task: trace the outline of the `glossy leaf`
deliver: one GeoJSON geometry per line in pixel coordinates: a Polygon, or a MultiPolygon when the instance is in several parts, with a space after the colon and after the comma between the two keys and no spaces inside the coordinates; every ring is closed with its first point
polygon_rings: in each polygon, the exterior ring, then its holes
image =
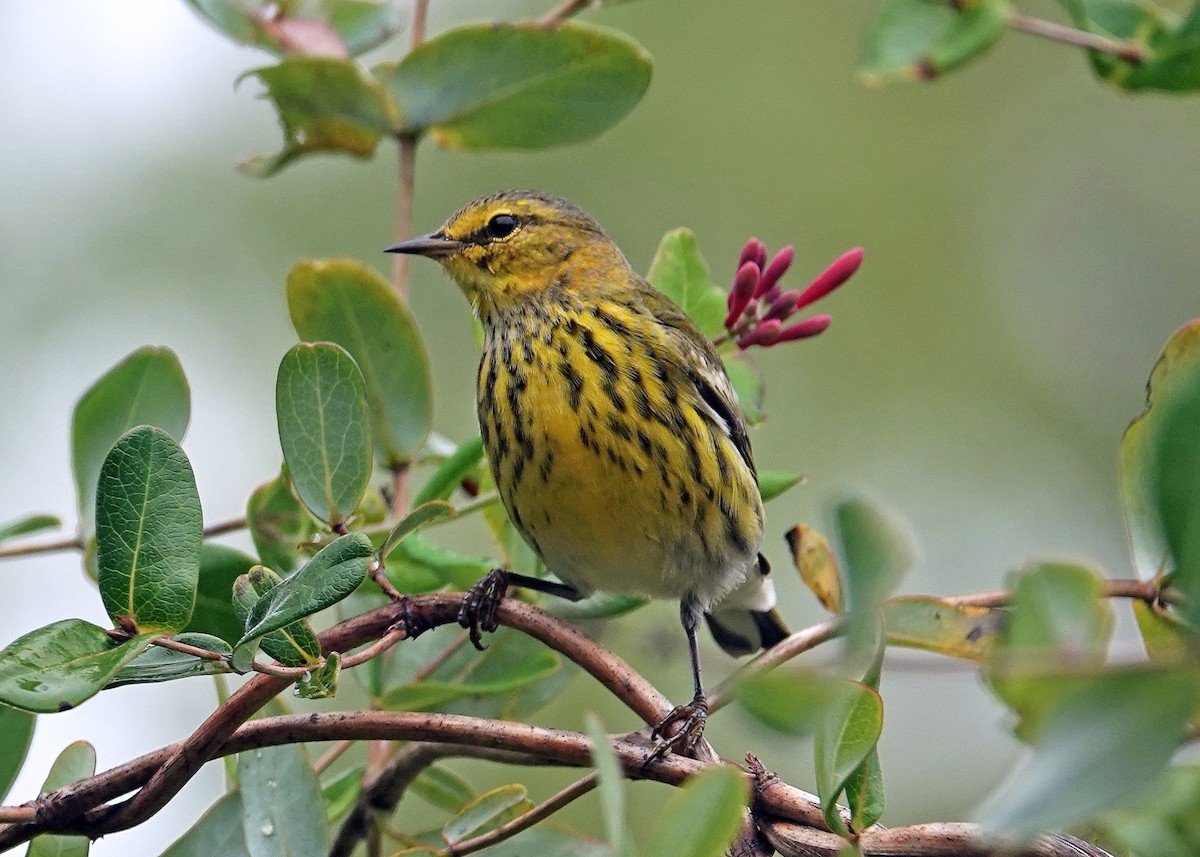
{"type": "MultiPolygon", "coordinates": [[[[212,675],[230,672],[228,664],[223,661],[210,660],[158,646],[151,646],[117,673],[107,687],[114,688],[130,684],[155,683],[201,675],[212,675]]],[[[177,642],[220,654],[230,655],[233,649],[225,639],[201,633],[181,633],[172,638],[177,642]]]]}
{"type": "Polygon", "coordinates": [[[826,609],[835,614],[840,614],[844,608],[842,581],[836,560],[827,542],[821,534],[802,524],[798,524],[785,535],[793,560],[801,579],[826,609]]]}
{"type": "Polygon", "coordinates": [[[333,778],[322,784],[322,798],[325,804],[327,821],[332,824],[344,816],[351,810],[361,794],[365,770],[364,766],[360,765],[344,770],[333,778]]]}
{"type": "Polygon", "coordinates": [[[1085,567],[1063,562],[1043,562],[1029,565],[1017,573],[1012,584],[1013,602],[1001,636],[1001,646],[996,652],[998,664],[1005,668],[1036,667],[1050,661],[1078,666],[1100,666],[1104,661],[1113,626],[1112,606],[1102,597],[1101,581],[1096,573],[1085,567]]]}
{"type": "Polygon", "coordinates": [[[372,458],[365,388],[362,374],[349,354],[339,346],[331,343],[300,343],[293,347],[282,360],[277,378],[276,405],[280,441],[291,480],[301,501],[319,519],[335,526],[345,521],[357,506],[365,491],[371,475],[372,458]]]}
{"type": "Polygon", "coordinates": [[[647,275],[647,280],[683,310],[702,333],[711,338],[723,334],[726,309],[725,292],[713,283],[708,266],[698,249],[694,233],[690,229],[682,228],[664,234],[647,275]]]}
{"type": "Polygon", "coordinates": [[[638,104],[649,83],[651,67],[650,57],[635,41],[615,30],[571,21],[551,29],[532,23],[493,23],[465,25],[443,33],[410,52],[400,63],[380,71],[403,114],[402,127],[410,133],[431,132],[435,141],[443,147],[466,150],[538,148],[588,140],[616,124],[638,104]]]}
{"type": "Polygon", "coordinates": [[[1182,671],[1129,669],[1104,673],[1075,683],[1057,693],[1040,693],[1029,696],[1043,724],[1035,740],[1034,753],[979,810],[979,819],[988,829],[1024,836],[1063,827],[1113,807],[1148,788],[1164,771],[1183,737],[1189,719],[1199,699],[1195,678],[1182,671]]]}
{"type": "Polygon", "coordinates": [[[1193,627],[1200,627],[1200,376],[1178,390],[1178,395],[1164,409],[1158,431],[1152,442],[1151,466],[1154,505],[1173,565],[1171,584],[1184,596],[1180,614],[1193,627]]]}
{"type": "Polygon", "coordinates": [[[747,782],[743,774],[731,766],[721,765],[706,769],[692,777],[669,797],[661,813],[645,853],[661,857],[722,857],[740,828],[749,798],[747,782]]]}
{"type": "Polygon", "coordinates": [[[763,407],[765,395],[765,388],[762,376],[747,358],[736,352],[724,355],[722,359],[727,373],[734,388],[747,423],[751,427],[759,425],[765,418],[763,407]]]}
{"type": "Polygon", "coordinates": [[[162,857],[249,857],[245,844],[242,819],[243,809],[240,792],[235,791],[224,795],[216,801],[192,827],[163,853],[162,857]]]}
{"type": "Polygon", "coordinates": [[[252,70],[244,75],[257,78],[266,88],[266,96],[276,108],[284,139],[282,151],[273,155],[260,155],[243,162],[239,167],[244,173],[258,177],[270,177],[301,156],[322,152],[338,152],[361,158],[370,158],[383,134],[390,134],[393,124],[393,108],[380,83],[352,60],[307,57],[287,59],[277,65],[252,70]]]}
{"type": "Polygon", "coordinates": [[[238,646],[313,614],[340,601],[352,592],[365,578],[371,554],[370,541],[361,533],[353,533],[338,538],[312,558],[305,566],[283,579],[281,583],[259,598],[247,617],[247,629],[238,646]]]}
{"type": "Polygon", "coordinates": [[[446,458],[413,499],[413,505],[418,506],[432,500],[448,500],[454,491],[461,484],[462,480],[477,470],[483,457],[482,439],[477,436],[460,445],[453,454],[446,458]]]}
{"type": "MultiPolygon", "coordinates": [[[[94,747],[86,741],[78,741],[67,746],[54,762],[41,790],[43,794],[62,788],[94,775],[96,767],[96,753],[94,747]]],[[[87,857],[90,849],[90,840],[85,836],[43,834],[32,839],[25,857],[87,857]]]]}
{"type": "Polygon", "coordinates": [[[54,516],[46,514],[31,514],[16,520],[0,525],[0,542],[16,537],[28,535],[50,529],[61,527],[62,523],[60,519],[54,516]]]}
{"type": "Polygon", "coordinates": [[[231,600],[231,590],[238,577],[249,572],[256,563],[253,558],[235,549],[222,545],[206,542],[201,546],[199,579],[194,610],[188,623],[183,632],[209,634],[219,637],[231,645],[240,638],[244,630],[244,621],[235,610],[231,600]]]}
{"type": "Polygon", "coordinates": [[[283,745],[242,752],[238,757],[238,781],[243,803],[243,826],[247,851],[250,857],[325,857],[328,834],[325,809],[318,780],[301,747],[297,745],[283,745]]]}
{"type": "Polygon", "coordinates": [[[447,812],[456,814],[464,807],[476,799],[477,794],[468,780],[448,769],[437,765],[431,765],[422,771],[412,783],[410,789],[429,803],[447,812]]]}
{"type": "Polygon", "coordinates": [[[882,606],[888,644],[924,650],[980,662],[989,660],[1002,626],[1004,612],[994,609],[956,605],[941,599],[923,596],[905,596],[889,599],[882,606]]]}
{"type": "Polygon", "coordinates": [[[849,779],[869,757],[877,744],[882,730],[883,704],[878,692],[862,683],[845,681],[833,696],[820,719],[815,738],[815,757],[817,786],[824,817],[832,830],[846,836],[849,832],[839,813],[837,802],[849,779]]]}
{"type": "Polygon", "coordinates": [[[758,477],[760,494],[764,502],[776,498],[792,488],[803,480],[803,475],[786,471],[764,470],[759,472],[758,477]]]}
{"type": "Polygon", "coordinates": [[[119,625],[128,621],[141,631],[173,634],[187,625],[192,613],[198,584],[203,523],[200,503],[190,463],[178,444],[162,429],[141,425],[124,434],[110,451],[101,468],[97,492],[96,525],[100,593],[109,616],[119,625]]]}
{"type": "Polygon", "coordinates": [[[101,467],[111,448],[124,433],[138,425],[155,425],[181,442],[188,424],[190,413],[190,391],[181,366],[175,354],[167,348],[147,347],[134,352],[102,376],[81,398],[75,408],[72,421],[72,462],[77,493],[81,526],[85,533],[90,533],[94,516],[97,482],[101,467]]]}
{"type": "Polygon", "coordinates": [[[1013,10],[1005,0],[970,0],[960,8],[917,0],[886,0],[867,34],[862,76],[868,84],[878,84],[888,80],[920,80],[938,76],[982,55],[1006,31],[1013,10]]]}
{"type": "Polygon", "coordinates": [[[487,680],[475,681],[466,680],[451,682],[428,680],[410,683],[390,690],[378,702],[379,707],[389,710],[410,711],[425,711],[438,710],[447,703],[461,698],[505,694],[521,689],[550,676],[560,668],[559,658],[554,652],[543,649],[530,651],[524,659],[508,664],[502,673],[487,680]]]}
{"type": "Polygon", "coordinates": [[[391,553],[405,538],[431,523],[453,517],[455,513],[454,507],[445,501],[433,500],[416,507],[390,530],[379,550],[377,555],[382,560],[386,559],[391,553]]]}
{"type": "MultiPolygon", "coordinates": [[[[305,666],[317,663],[321,656],[321,645],[306,620],[300,619],[264,635],[257,642],[264,652],[284,666],[305,666]]],[[[282,583],[282,579],[270,569],[257,565],[246,575],[238,578],[232,589],[232,604],[244,627],[254,606],[282,583]]],[[[242,667],[241,661],[247,656],[244,652],[239,654],[237,666],[242,667]]]]}
{"type": "Polygon", "coordinates": [[[293,325],[302,341],[331,341],[343,347],[355,360],[363,376],[373,438],[378,462],[387,468],[405,466],[423,446],[432,424],[432,389],[428,354],[413,316],[380,274],[352,259],[303,260],[290,271],[287,284],[288,307],[293,325]]]}
{"type": "Polygon", "coordinates": [[[1158,516],[1152,466],[1157,440],[1161,432],[1162,414],[1181,399],[1194,383],[1200,382],[1200,319],[1183,326],[1168,341],[1155,364],[1148,382],[1146,409],[1127,428],[1121,441],[1119,461],[1122,499],[1135,566],[1142,579],[1153,579],[1165,570],[1167,551],[1158,516]]]}
{"type": "Polygon", "coordinates": [[[615,856],[624,857],[633,854],[626,817],[624,777],[607,735],[599,719],[589,711],[585,717],[588,736],[591,742],[591,755],[598,779],[601,810],[606,838],[615,856]]]}
{"type": "Polygon", "coordinates": [[[864,830],[877,822],[882,815],[885,807],[885,793],[878,747],[876,746],[870,752],[867,757],[847,780],[845,787],[845,803],[850,812],[850,826],[857,831],[864,830]]]}
{"type": "Polygon", "coordinates": [[[518,784],[508,784],[485,793],[464,808],[445,824],[442,833],[444,840],[450,845],[481,834],[504,823],[517,814],[522,806],[528,803],[526,788],[518,784]]]}
{"type": "Polygon", "coordinates": [[[266,566],[287,573],[295,568],[300,558],[297,546],[309,540],[317,531],[314,521],[293,494],[291,484],[284,473],[278,478],[259,486],[252,494],[247,505],[247,521],[249,530],[260,560],[266,566]]]}
{"type": "Polygon", "coordinates": [[[841,681],[806,673],[787,670],[774,670],[766,673],[756,673],[737,687],[736,698],[743,709],[761,723],[781,733],[798,737],[813,736],[821,722],[824,709],[828,707],[840,689],[841,681]]]}
{"type": "Polygon", "coordinates": [[[0,704],[0,802],[7,796],[25,762],[35,729],[36,717],[28,712],[6,706],[0,704]]]}
{"type": "Polygon", "coordinates": [[[295,687],[295,693],[298,697],[306,699],[324,699],[336,696],[341,666],[341,654],[332,651],[326,658],[324,664],[305,675],[298,681],[295,687]]]}
{"type": "Polygon", "coordinates": [[[56,622],[22,636],[0,652],[0,702],[26,711],[45,713],[69,710],[90,698],[105,686],[119,670],[145,650],[154,634],[142,635],[120,644],[115,643],[105,630],[82,620],[69,619],[56,622]]]}

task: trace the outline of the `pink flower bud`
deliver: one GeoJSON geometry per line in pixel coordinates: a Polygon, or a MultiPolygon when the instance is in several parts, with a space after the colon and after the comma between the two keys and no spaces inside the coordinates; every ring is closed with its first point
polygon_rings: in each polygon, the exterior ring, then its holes
{"type": "Polygon", "coordinates": [[[738,262],[738,271],[747,263],[755,263],[757,267],[761,269],[761,263],[758,262],[760,253],[765,253],[765,247],[757,238],[752,237],[745,244],[738,262]]]}
{"type": "Polygon", "coordinates": [[[857,271],[862,262],[864,254],[862,248],[855,248],[844,253],[836,260],[803,291],[797,305],[799,309],[816,302],[846,281],[857,271]]]}
{"type": "Polygon", "coordinates": [[[758,248],[758,253],[755,261],[760,269],[760,270],[766,267],[767,261],[767,250],[765,244],[759,241],[758,248]]]}
{"type": "Polygon", "coordinates": [[[794,248],[790,245],[781,249],[764,269],[755,293],[756,298],[764,295],[776,284],[791,265],[795,254],[794,248]]]}
{"type": "Polygon", "coordinates": [[[349,59],[349,53],[346,45],[339,33],[328,24],[319,19],[282,17],[277,19],[263,21],[262,26],[273,40],[290,56],[317,57],[339,59],[349,59]]]}
{"type": "Polygon", "coordinates": [[[796,290],[788,290],[770,300],[769,308],[763,319],[776,319],[783,320],[794,314],[801,293],[796,290]]]}
{"type": "Polygon", "coordinates": [[[724,323],[725,329],[731,329],[742,315],[751,300],[759,280],[759,270],[753,261],[746,261],[739,267],[730,292],[727,298],[728,314],[724,323]]]}
{"type": "Polygon", "coordinates": [[[829,327],[832,320],[830,315],[817,315],[790,326],[780,331],[776,339],[780,343],[812,337],[819,334],[829,327]]]}
{"type": "Polygon", "coordinates": [[[744,349],[756,344],[765,347],[775,344],[779,337],[783,323],[777,319],[761,321],[748,333],[737,340],[738,347],[744,349]]]}

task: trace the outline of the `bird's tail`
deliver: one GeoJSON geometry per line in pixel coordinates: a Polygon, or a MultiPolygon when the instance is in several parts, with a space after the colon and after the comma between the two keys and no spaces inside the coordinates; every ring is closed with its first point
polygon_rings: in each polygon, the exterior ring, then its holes
{"type": "Polygon", "coordinates": [[[767,577],[770,569],[764,556],[758,558],[758,574],[754,575],[723,600],[715,604],[703,615],[715,641],[727,653],[735,657],[746,655],[774,646],[790,635],[790,631],[775,607],[775,594],[773,585],[767,577]]]}

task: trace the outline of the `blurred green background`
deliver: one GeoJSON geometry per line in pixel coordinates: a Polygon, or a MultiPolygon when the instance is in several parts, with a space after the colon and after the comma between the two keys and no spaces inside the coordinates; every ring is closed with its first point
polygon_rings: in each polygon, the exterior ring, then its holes
{"type": "MultiPolygon", "coordinates": [[[[1200,113],[1186,98],[1118,95],[1096,83],[1079,51],[1011,33],[979,63],[936,83],[867,90],[856,79],[856,61],[874,4],[642,0],[583,16],[630,33],[654,55],[654,78],[645,100],[624,123],[592,144],[529,154],[459,155],[422,145],[417,171],[417,229],[431,229],[466,199],[506,187],[534,187],[565,195],[595,215],[643,271],[663,231],[691,225],[718,279],[725,283],[747,236],[798,247],[788,285],[799,288],[848,246],[866,247],[863,271],[820,308],[836,320],[820,339],[755,355],[768,380],[768,420],[753,436],[760,467],[802,470],[809,481],[769,506],[768,555],[779,572],[783,613],[796,627],[822,618],[789,569],[782,534],[799,520],[827,529],[830,501],[860,491],[884,500],[910,520],[922,556],[904,591],[937,594],[995,588],[1026,558],[1053,553],[1091,558],[1114,577],[1131,574],[1116,494],[1115,446],[1126,423],[1139,411],[1148,370],[1169,333],[1199,313],[1200,113]]],[[[99,374],[140,344],[166,344],[179,354],[193,387],[193,423],[186,440],[209,521],[238,516],[248,492],[278,468],[272,393],[278,360],[294,338],[283,301],[283,278],[296,258],[351,255],[387,271],[395,173],[394,150],[385,145],[371,164],[330,157],[309,159],[264,182],[239,176],[236,161],[279,145],[273,112],[237,74],[271,60],[206,28],[181,1],[7,0],[0,15],[0,295],[0,521],[37,509],[75,520],[66,442],[73,401],[99,374]]],[[[888,796],[885,824],[965,818],[1019,756],[997,705],[968,668],[910,652],[889,657],[882,688],[888,711],[881,750],[888,796]]],[[[102,769],[184,735],[212,708],[211,685],[198,681],[105,693],[76,712],[40,718],[32,759],[8,802],[31,798],[56,752],[77,737],[97,743],[102,769]]],[[[459,440],[474,433],[474,349],[466,304],[433,264],[415,264],[412,302],[434,357],[438,430],[459,440]]],[[[104,621],[99,599],[71,556],[5,562],[2,643],[65,615],[104,621]]],[[[676,700],[691,692],[674,606],[659,603],[624,621],[606,639],[676,700]]],[[[732,710],[714,719],[708,735],[730,759],[752,750],[795,785],[813,787],[808,748],[777,740],[732,710]]],[[[93,854],[157,853],[220,793],[220,770],[213,765],[166,811],[142,828],[97,842],[93,854]]],[[[584,709],[596,709],[611,730],[633,728],[631,718],[582,679],[538,721],[579,729],[584,709]]],[[[544,4],[433,1],[431,34],[459,21],[543,13],[544,4]]],[[[633,823],[649,824],[666,788],[632,784],[633,823]]],[[[734,665],[709,644],[704,653],[710,681],[734,665]]],[[[564,817],[591,828],[597,815],[586,800],[564,817]]],[[[480,532],[456,524],[458,545],[480,550],[480,532]]],[[[535,798],[567,775],[535,772],[535,798]]]]}

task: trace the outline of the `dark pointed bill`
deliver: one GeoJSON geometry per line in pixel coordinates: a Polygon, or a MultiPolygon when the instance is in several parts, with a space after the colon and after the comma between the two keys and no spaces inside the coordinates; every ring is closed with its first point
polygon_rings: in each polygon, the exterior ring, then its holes
{"type": "Polygon", "coordinates": [[[450,255],[456,253],[464,247],[463,243],[446,237],[437,233],[433,233],[404,241],[385,248],[385,252],[419,255],[430,257],[437,257],[450,255]]]}

